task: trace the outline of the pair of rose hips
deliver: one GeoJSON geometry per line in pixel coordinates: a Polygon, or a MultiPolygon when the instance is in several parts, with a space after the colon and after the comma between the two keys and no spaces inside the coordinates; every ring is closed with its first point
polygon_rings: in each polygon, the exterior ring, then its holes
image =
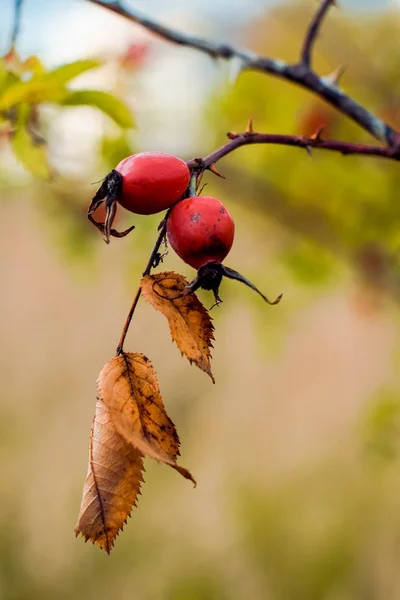
{"type": "Polygon", "coordinates": [[[106,177],[93,199],[89,209],[89,217],[105,201],[107,215],[103,230],[105,239],[108,244],[110,235],[123,236],[133,229],[132,227],[121,234],[111,228],[118,203],[130,212],[145,215],[155,214],[168,209],[166,228],[168,241],[176,253],[185,263],[198,270],[197,277],[187,286],[185,293],[193,292],[200,287],[214,292],[216,303],[220,302],[218,290],[223,276],[241,281],[256,291],[270,304],[275,304],[280,301],[281,296],[271,303],[258,289],[240,274],[222,264],[233,244],[235,227],[233,219],[226,207],[216,198],[209,196],[197,196],[190,193],[191,173],[186,163],[182,160],[172,155],[156,152],[144,152],[124,158],[106,177]]]}

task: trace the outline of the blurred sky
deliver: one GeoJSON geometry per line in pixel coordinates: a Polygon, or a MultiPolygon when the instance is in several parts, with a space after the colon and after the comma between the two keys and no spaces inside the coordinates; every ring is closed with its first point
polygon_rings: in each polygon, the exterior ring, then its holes
{"type": "MultiPolygon", "coordinates": [[[[91,38],[95,33],[93,29],[99,9],[85,0],[25,0],[19,48],[24,53],[45,53],[49,61],[69,59],[72,54],[79,54],[79,50],[86,47],[87,37],[91,38]]],[[[134,7],[171,25],[176,23],[177,27],[187,23],[187,30],[190,31],[190,23],[193,23],[193,32],[196,32],[194,14],[206,23],[210,33],[228,34],[231,29],[243,24],[243,21],[252,19],[274,3],[282,2],[282,0],[209,0],[167,0],[125,0],[122,5],[134,7]]],[[[0,0],[0,50],[3,54],[8,45],[12,23],[14,0],[0,0]]],[[[356,9],[381,9],[390,4],[392,0],[341,0],[341,7],[348,11],[356,9]]]]}

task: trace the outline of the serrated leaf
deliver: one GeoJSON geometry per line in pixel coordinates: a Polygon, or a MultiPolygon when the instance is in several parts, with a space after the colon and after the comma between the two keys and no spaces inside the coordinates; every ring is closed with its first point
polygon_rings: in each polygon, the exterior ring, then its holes
{"type": "Polygon", "coordinates": [[[192,362],[209,375],[214,383],[210,362],[214,327],[210,315],[194,293],[181,295],[189,282],[181,275],[174,272],[165,272],[147,276],[142,279],[141,286],[143,295],[150,304],[164,315],[168,320],[172,338],[176,343],[180,351],[192,362]],[[180,295],[180,297],[171,299],[180,295]]]}
{"type": "Polygon", "coordinates": [[[46,148],[42,145],[35,144],[26,127],[28,123],[30,112],[30,108],[26,105],[22,105],[19,109],[16,131],[11,140],[11,147],[16,157],[29,172],[38,177],[45,179],[50,178],[51,172],[47,158],[46,148]]]}
{"type": "Polygon", "coordinates": [[[65,84],[83,73],[87,71],[98,67],[102,65],[101,61],[89,59],[79,60],[66,64],[60,66],[50,71],[48,74],[51,78],[55,80],[61,84],[65,84]]]}
{"type": "Polygon", "coordinates": [[[176,460],[179,455],[180,442],[175,426],[168,416],[164,407],[155,372],[148,358],[141,354],[135,353],[125,353],[114,358],[104,367],[99,376],[98,387],[99,396],[109,410],[111,419],[116,431],[131,445],[145,455],[171,466],[186,478],[196,483],[191,474],[185,469],[177,464],[176,460]]]}
{"type": "Polygon", "coordinates": [[[116,122],[121,127],[126,129],[134,126],[134,121],[130,109],[121,101],[111,94],[102,91],[94,90],[81,90],[68,93],[61,103],[63,106],[76,106],[85,105],[94,107],[100,110],[116,122]]]}
{"type": "Polygon", "coordinates": [[[115,431],[110,414],[110,409],[99,399],[96,405],[96,411],[91,431],[89,450],[89,462],[88,471],[84,487],[78,523],[75,529],[76,535],[80,534],[85,538],[110,553],[117,535],[121,531],[138,499],[140,492],[140,486],[143,480],[143,454],[128,443],[115,431]]]}

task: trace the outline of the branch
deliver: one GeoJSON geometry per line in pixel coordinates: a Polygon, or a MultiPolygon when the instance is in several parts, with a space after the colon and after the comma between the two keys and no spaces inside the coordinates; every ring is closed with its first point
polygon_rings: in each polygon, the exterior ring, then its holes
{"type": "Polygon", "coordinates": [[[400,146],[400,133],[395,130],[346,94],[338,85],[337,76],[320,77],[308,66],[309,55],[324,16],[332,1],[323,0],[321,5],[308,31],[304,45],[301,62],[292,65],[282,60],[259,56],[251,51],[234,47],[230,45],[217,43],[175,31],[162,25],[134,10],[126,10],[119,1],[113,2],[107,2],[99,0],[87,0],[95,4],[122,16],[173,43],[193,48],[204,53],[213,58],[221,58],[227,60],[234,57],[240,59],[242,66],[242,70],[251,70],[270,74],[293,83],[307,89],[346,115],[374,137],[385,144],[398,150],[400,146]]]}
{"type": "Polygon", "coordinates": [[[301,54],[301,62],[308,67],[312,66],[311,65],[311,53],[318,34],[323,21],[330,7],[335,4],[335,0],[323,0],[308,29],[307,33],[305,37],[303,48],[301,54]]]}
{"type": "Polygon", "coordinates": [[[11,37],[11,43],[10,45],[12,48],[15,44],[17,40],[20,28],[22,9],[23,0],[14,0],[14,20],[12,32],[11,37]]]}
{"type": "Polygon", "coordinates": [[[230,141],[204,158],[193,159],[187,163],[190,169],[202,171],[210,168],[219,160],[241,146],[253,144],[266,144],[283,145],[302,148],[310,153],[312,148],[317,148],[323,150],[328,150],[339,153],[343,155],[357,155],[374,156],[397,161],[400,161],[400,149],[388,147],[378,147],[366,145],[349,143],[335,140],[326,140],[322,139],[320,131],[312,137],[275,134],[269,134],[255,133],[251,131],[247,131],[243,133],[228,132],[228,136],[230,141]]]}

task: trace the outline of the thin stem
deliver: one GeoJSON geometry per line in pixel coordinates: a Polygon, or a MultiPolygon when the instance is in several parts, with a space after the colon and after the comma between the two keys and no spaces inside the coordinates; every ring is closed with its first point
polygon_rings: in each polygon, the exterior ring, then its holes
{"type": "MultiPolygon", "coordinates": [[[[158,237],[152,251],[145,269],[142,275],[144,277],[149,274],[150,274],[151,270],[157,261],[160,247],[166,235],[166,228],[168,213],[167,215],[160,224],[158,237]]],[[[123,348],[125,340],[127,334],[135,311],[141,295],[141,287],[140,284],[135,296],[125,322],[116,351],[117,356],[123,354],[123,348]]]]}
{"type": "Polygon", "coordinates": [[[341,153],[343,155],[357,155],[374,156],[388,159],[396,161],[400,161],[400,149],[396,149],[388,147],[378,147],[360,144],[355,144],[334,140],[324,140],[318,135],[314,137],[282,135],[280,134],[245,133],[229,133],[230,141],[202,159],[193,159],[187,163],[190,169],[198,169],[202,171],[206,169],[211,165],[238,148],[242,146],[253,144],[266,144],[283,145],[302,148],[310,152],[310,149],[315,148],[341,153]]]}
{"type": "Polygon", "coordinates": [[[308,65],[307,57],[311,49],[323,17],[332,1],[322,0],[321,7],[313,21],[315,30],[310,27],[306,36],[309,41],[304,43],[303,54],[305,47],[306,60],[295,64],[291,64],[279,59],[260,56],[254,52],[229,45],[211,41],[179,32],[166,27],[132,9],[125,9],[120,2],[104,2],[100,0],[87,0],[94,4],[120,15],[173,43],[193,48],[213,58],[228,60],[234,57],[240,60],[242,65],[242,70],[251,70],[270,74],[303,87],[322,99],[355,122],[363,129],[380,141],[389,146],[400,149],[400,133],[394,129],[345,93],[339,86],[335,78],[318,76],[308,65]]]}
{"type": "Polygon", "coordinates": [[[335,5],[335,0],[323,0],[310,25],[307,31],[304,42],[303,47],[301,54],[301,62],[308,67],[312,66],[311,65],[311,55],[313,47],[317,37],[324,18],[331,6],[335,5]]]}
{"type": "Polygon", "coordinates": [[[12,32],[11,37],[11,46],[12,48],[15,44],[17,40],[20,28],[21,17],[22,11],[23,0],[14,0],[14,20],[12,32]]]}

